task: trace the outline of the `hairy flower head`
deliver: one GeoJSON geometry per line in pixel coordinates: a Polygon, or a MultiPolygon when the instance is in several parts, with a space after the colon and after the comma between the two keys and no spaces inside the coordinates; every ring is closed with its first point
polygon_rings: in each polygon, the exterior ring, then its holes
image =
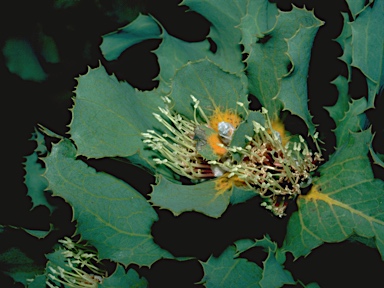
{"type": "Polygon", "coordinates": [[[278,120],[272,122],[268,115],[268,111],[263,107],[261,113],[264,117],[263,123],[253,121],[253,135],[244,135],[247,144],[243,147],[230,146],[235,131],[241,123],[242,119],[237,113],[229,109],[216,108],[208,118],[196,97],[191,96],[194,106],[194,119],[188,119],[174,111],[163,108],[158,108],[163,115],[155,114],[156,119],[166,128],[167,132],[162,134],[152,130],[141,134],[146,138],[142,141],[159,154],[159,158],[152,159],[158,165],[165,165],[178,175],[187,177],[196,183],[211,178],[217,178],[215,188],[218,192],[228,190],[234,185],[252,190],[265,199],[264,206],[278,216],[283,216],[289,199],[292,199],[301,193],[301,189],[310,184],[311,180],[311,174],[322,160],[321,151],[316,141],[317,135],[313,138],[318,152],[312,153],[308,147],[303,137],[299,135],[295,137],[287,136],[282,122],[278,120]]]}

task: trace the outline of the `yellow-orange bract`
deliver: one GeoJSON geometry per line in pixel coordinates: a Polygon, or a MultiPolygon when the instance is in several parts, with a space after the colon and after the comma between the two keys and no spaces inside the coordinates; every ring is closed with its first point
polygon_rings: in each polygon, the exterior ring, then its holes
{"type": "Polygon", "coordinates": [[[227,149],[219,144],[223,144],[219,136],[218,131],[218,127],[220,122],[225,122],[231,124],[235,128],[241,123],[241,119],[236,113],[229,109],[222,111],[220,107],[217,107],[209,118],[209,122],[208,124],[213,130],[218,132],[210,135],[207,139],[208,144],[212,147],[213,151],[218,155],[224,155],[227,151],[227,149]]]}
{"type": "Polygon", "coordinates": [[[230,124],[235,128],[239,125],[242,119],[234,112],[230,110],[227,110],[223,111],[218,107],[217,107],[210,118],[209,119],[209,126],[216,131],[218,131],[218,126],[220,122],[225,122],[230,124]]]}
{"type": "Polygon", "coordinates": [[[282,142],[283,146],[287,144],[289,142],[289,138],[290,138],[286,133],[286,131],[284,125],[280,120],[281,119],[278,119],[271,122],[273,123],[271,123],[273,130],[279,132],[282,142]]]}
{"type": "Polygon", "coordinates": [[[236,176],[230,178],[226,177],[228,176],[228,173],[227,173],[222,176],[216,179],[215,182],[215,190],[219,192],[217,194],[219,195],[232,188],[233,185],[238,186],[245,186],[245,184],[243,180],[236,176]]]}
{"type": "Polygon", "coordinates": [[[207,141],[210,146],[217,155],[224,155],[227,151],[227,149],[223,146],[222,146],[218,144],[223,144],[220,138],[219,137],[218,133],[214,133],[207,137],[207,141]]]}

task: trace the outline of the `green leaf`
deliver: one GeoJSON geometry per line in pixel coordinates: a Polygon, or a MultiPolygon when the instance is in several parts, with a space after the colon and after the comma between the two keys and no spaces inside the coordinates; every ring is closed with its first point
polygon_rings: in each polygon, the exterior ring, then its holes
{"type": "Polygon", "coordinates": [[[265,235],[262,239],[257,239],[253,240],[249,239],[245,239],[237,240],[235,243],[238,255],[254,247],[261,247],[265,248],[265,251],[268,252],[270,251],[275,252],[277,251],[277,244],[270,239],[269,235],[265,235]]]}
{"type": "Polygon", "coordinates": [[[163,29],[162,37],[162,41],[158,49],[154,51],[158,58],[160,69],[158,79],[169,83],[176,72],[179,69],[189,61],[194,61],[205,58],[208,55],[212,53],[209,50],[209,43],[207,40],[200,42],[186,42],[176,38],[170,35],[163,29]]]}
{"type": "Polygon", "coordinates": [[[80,160],[75,160],[76,150],[69,140],[65,139],[53,146],[51,154],[44,159],[47,168],[46,175],[49,182],[49,187],[55,195],[62,197],[72,206],[79,234],[98,250],[100,258],[107,258],[127,265],[132,263],[148,266],[157,260],[164,257],[172,257],[169,253],[163,250],[154,243],[151,233],[151,226],[158,218],[157,214],[148,203],[145,198],[126,183],[110,175],[97,172],[80,160]]]}
{"type": "Polygon", "coordinates": [[[293,114],[298,116],[306,122],[309,130],[309,134],[313,136],[315,133],[315,127],[308,109],[307,80],[312,44],[319,27],[322,23],[319,21],[315,26],[300,28],[292,38],[288,39],[288,54],[290,55],[293,67],[292,73],[282,79],[280,91],[277,96],[277,99],[281,100],[284,105],[284,110],[288,110],[293,114]]]}
{"type": "Polygon", "coordinates": [[[384,154],[382,154],[375,152],[372,146],[372,144],[370,148],[370,153],[372,157],[374,164],[381,166],[383,169],[384,167],[384,154]]]}
{"type": "Polygon", "coordinates": [[[25,231],[29,234],[39,239],[46,238],[44,237],[48,236],[53,229],[53,225],[51,224],[49,229],[48,231],[42,230],[38,230],[22,228],[25,231]]]}
{"type": "MultiPolygon", "coordinates": [[[[374,1],[375,0],[369,0],[368,4],[366,0],[346,0],[352,15],[355,19],[359,13],[360,13],[374,1]]],[[[377,0],[379,1],[381,0],[377,0]]]]}
{"type": "Polygon", "coordinates": [[[40,31],[39,36],[39,42],[41,49],[41,54],[46,62],[55,64],[60,62],[60,58],[57,46],[53,38],[52,37],[47,35],[40,31]]]}
{"type": "Polygon", "coordinates": [[[273,252],[275,258],[278,263],[282,265],[284,264],[286,260],[285,251],[283,251],[279,248],[278,248],[277,244],[270,239],[269,235],[265,235],[262,239],[257,239],[253,240],[247,239],[242,239],[235,242],[235,245],[237,249],[239,255],[244,252],[254,247],[263,247],[265,251],[269,254],[273,252]]]}
{"type": "Polygon", "coordinates": [[[260,240],[241,239],[235,242],[233,246],[228,247],[218,258],[211,256],[206,263],[202,263],[205,274],[203,281],[207,287],[281,287],[285,284],[296,284],[290,273],[282,265],[285,261],[285,257],[279,257],[284,260],[280,263],[276,257],[282,253],[277,247],[276,243],[272,242],[268,236],[260,240]],[[254,263],[246,261],[245,259],[239,258],[240,254],[252,248],[257,246],[265,248],[268,254],[267,258],[263,263],[263,269],[254,263]]]}
{"type": "Polygon", "coordinates": [[[78,149],[78,154],[93,158],[120,156],[129,156],[135,154],[140,149],[144,148],[140,133],[144,132],[148,129],[153,129],[158,123],[151,113],[158,112],[158,106],[164,106],[163,102],[154,90],[147,93],[141,92],[135,89],[126,82],[119,82],[115,76],[109,76],[103,66],[94,69],[90,69],[86,75],[80,77],[76,89],[76,95],[75,102],[72,113],[73,113],[72,121],[70,125],[70,134],[78,149]]]}
{"type": "Polygon", "coordinates": [[[219,0],[208,1],[202,0],[183,0],[180,5],[187,5],[192,10],[197,12],[206,18],[211,24],[210,32],[208,36],[217,44],[217,53],[208,55],[209,59],[218,64],[223,70],[235,73],[243,71],[244,67],[241,57],[240,40],[241,42],[241,32],[238,28],[241,19],[245,14],[247,0],[227,0],[229,1],[219,0]]]}
{"type": "Polygon", "coordinates": [[[384,10],[384,1],[375,1],[373,7],[369,7],[363,11],[355,21],[351,24],[352,28],[352,65],[360,69],[368,79],[368,108],[373,108],[376,96],[383,87],[384,85],[384,34],[382,30],[384,26],[384,17],[382,17],[384,10]]]}
{"type": "Polygon", "coordinates": [[[224,71],[215,64],[208,60],[200,61],[189,63],[180,69],[176,74],[172,82],[172,91],[170,95],[174,103],[173,109],[184,116],[189,119],[194,119],[193,101],[191,99],[190,95],[193,95],[200,103],[199,105],[209,117],[217,106],[225,110],[230,109],[241,114],[244,110],[239,108],[237,102],[248,103],[246,85],[246,78],[244,74],[232,74],[224,71]]]}
{"type": "Polygon", "coordinates": [[[376,248],[375,239],[373,238],[367,238],[359,236],[354,234],[349,239],[348,237],[348,241],[353,242],[359,242],[367,246],[372,248],[376,248]]]}
{"type": "Polygon", "coordinates": [[[29,80],[34,81],[41,82],[45,80],[47,76],[40,64],[35,52],[30,44],[27,40],[20,38],[11,38],[7,39],[3,48],[3,53],[6,60],[6,64],[10,72],[18,75],[24,80],[29,80]]]}
{"type": "Polygon", "coordinates": [[[239,204],[245,202],[250,199],[258,195],[256,191],[249,189],[245,189],[240,187],[234,186],[233,185],[232,192],[232,193],[230,197],[230,202],[232,205],[239,204]]]}
{"type": "Polygon", "coordinates": [[[127,273],[125,272],[124,268],[120,265],[118,265],[116,270],[112,275],[105,279],[104,280],[100,287],[107,288],[114,288],[127,287],[138,288],[143,287],[148,287],[148,283],[146,279],[144,278],[140,278],[140,277],[137,272],[133,269],[129,269],[127,273]]]}
{"type": "Polygon", "coordinates": [[[340,120],[340,121],[335,130],[336,139],[336,143],[337,143],[336,147],[340,147],[345,144],[348,144],[351,132],[358,132],[364,130],[366,125],[367,118],[364,112],[367,108],[367,102],[365,98],[361,98],[350,103],[349,109],[345,114],[344,118],[340,120]]]}
{"type": "Polygon", "coordinates": [[[187,211],[196,211],[211,217],[217,218],[221,216],[227,208],[231,194],[231,187],[224,187],[224,190],[220,184],[220,178],[217,180],[208,181],[194,185],[182,185],[174,183],[162,177],[160,177],[157,185],[153,187],[153,191],[150,195],[152,204],[169,210],[176,216],[187,211]]]}
{"type": "Polygon", "coordinates": [[[260,287],[283,287],[284,284],[289,284],[293,285],[295,282],[290,272],[284,269],[280,263],[276,259],[274,254],[270,248],[267,259],[263,263],[264,268],[263,271],[262,278],[260,282],[260,287]]]}
{"type": "Polygon", "coordinates": [[[344,118],[346,111],[348,111],[349,107],[349,102],[350,98],[348,94],[348,82],[346,78],[340,75],[334,80],[331,83],[335,85],[338,91],[338,97],[337,101],[335,105],[330,107],[325,107],[325,108],[329,113],[335,122],[337,127],[340,121],[344,118]]]}
{"type": "Polygon", "coordinates": [[[24,165],[25,173],[24,182],[27,188],[27,195],[31,198],[32,202],[32,206],[31,210],[40,205],[47,207],[52,214],[54,207],[47,201],[45,189],[46,189],[48,185],[47,180],[42,176],[45,170],[42,166],[38,161],[38,153],[42,154],[46,153],[46,147],[44,143],[44,138],[42,134],[36,130],[32,135],[31,141],[32,140],[36,141],[37,145],[34,152],[28,156],[25,157],[26,161],[25,160],[24,165]]]}
{"type": "Polygon", "coordinates": [[[33,278],[37,275],[42,273],[43,269],[42,267],[17,247],[13,247],[0,253],[0,264],[4,273],[8,275],[13,278],[15,282],[20,282],[27,286],[27,279],[33,278]]]}
{"type": "Polygon", "coordinates": [[[343,24],[342,32],[340,34],[334,41],[338,42],[341,47],[343,51],[343,52],[342,56],[338,58],[343,61],[347,66],[348,71],[348,75],[347,77],[349,82],[351,80],[351,76],[352,72],[351,73],[352,53],[352,33],[351,24],[349,21],[349,17],[348,13],[342,13],[343,19],[344,19],[343,24]]]}
{"type": "Polygon", "coordinates": [[[234,132],[233,137],[231,142],[231,146],[241,147],[245,147],[245,145],[250,141],[245,138],[245,135],[252,137],[253,136],[255,132],[254,131],[253,121],[257,122],[263,126],[265,126],[265,119],[264,115],[257,111],[250,111],[248,115],[246,120],[242,122],[239,126],[234,132]]]}
{"type": "Polygon", "coordinates": [[[30,288],[37,288],[46,287],[46,275],[39,275],[35,277],[32,282],[29,283],[27,287],[30,288]]]}
{"type": "Polygon", "coordinates": [[[376,246],[384,259],[384,215],[383,211],[384,195],[384,181],[374,178],[367,155],[369,146],[372,136],[369,130],[358,133],[351,133],[348,142],[335,153],[319,170],[321,177],[314,179],[314,186],[306,196],[298,196],[298,211],[291,216],[288,225],[286,238],[284,242],[283,249],[291,251],[296,258],[309,254],[311,250],[325,242],[340,242],[349,238],[353,233],[366,238],[375,237],[376,246]]]}
{"type": "Polygon", "coordinates": [[[249,1],[247,7],[246,14],[241,20],[239,27],[242,33],[242,38],[241,42],[244,46],[244,53],[250,53],[251,48],[251,44],[255,41],[255,37],[261,39],[273,28],[277,20],[278,12],[277,6],[273,3],[266,0],[257,0],[253,1],[249,1]]]}
{"type": "Polygon", "coordinates": [[[63,252],[67,251],[66,250],[62,248],[58,248],[51,253],[47,254],[46,257],[48,261],[46,267],[46,273],[50,273],[49,267],[56,269],[56,267],[60,267],[64,269],[66,271],[71,271],[71,268],[68,266],[67,259],[63,253],[63,252]]]}
{"type": "Polygon", "coordinates": [[[102,52],[104,57],[109,61],[116,60],[121,54],[124,51],[130,47],[143,41],[151,39],[159,39],[161,32],[160,28],[156,21],[150,16],[140,14],[135,20],[124,27],[114,32],[107,34],[102,37],[102,42],[100,48],[102,52]]]}
{"type": "Polygon", "coordinates": [[[236,249],[234,246],[230,246],[217,258],[212,256],[205,262],[201,263],[204,270],[204,276],[202,280],[206,288],[217,287],[260,287],[259,282],[262,277],[262,269],[257,265],[255,263],[249,262],[245,259],[240,258],[236,258],[236,249]]]}
{"type": "MultiPolygon", "coordinates": [[[[249,88],[251,93],[256,96],[261,103],[270,113],[272,120],[276,120],[282,107],[280,100],[275,98],[281,89],[281,78],[288,74],[287,66],[290,62],[288,55],[288,48],[287,39],[292,38],[300,43],[290,44],[299,47],[303,44],[300,41],[311,41],[305,44],[309,50],[312,43],[311,39],[317,28],[322,22],[315,17],[313,13],[304,9],[299,9],[294,6],[292,11],[279,13],[275,27],[268,33],[268,37],[261,41],[255,35],[253,39],[249,56],[246,60],[249,80],[249,88]],[[311,32],[305,33],[298,38],[293,38],[295,33],[300,29],[308,28],[311,32]]],[[[303,72],[307,69],[309,62],[302,67],[297,67],[303,72]]],[[[296,58],[295,66],[301,65],[296,58]]],[[[305,58],[309,55],[303,55],[305,58]]],[[[306,98],[306,90],[304,95],[306,98]]]]}

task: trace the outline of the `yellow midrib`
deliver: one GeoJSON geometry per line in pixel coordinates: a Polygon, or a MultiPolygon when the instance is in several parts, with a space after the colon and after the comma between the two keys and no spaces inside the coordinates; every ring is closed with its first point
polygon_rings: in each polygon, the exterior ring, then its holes
{"type": "Polygon", "coordinates": [[[325,202],[329,205],[332,206],[332,205],[340,207],[349,211],[354,214],[359,216],[365,219],[370,222],[375,222],[379,224],[384,226],[384,221],[382,221],[371,216],[367,215],[360,211],[355,209],[350,206],[346,204],[336,200],[330,197],[326,194],[320,192],[318,186],[314,185],[308,194],[304,196],[299,196],[299,198],[304,199],[306,202],[311,201],[321,201],[325,202]]]}

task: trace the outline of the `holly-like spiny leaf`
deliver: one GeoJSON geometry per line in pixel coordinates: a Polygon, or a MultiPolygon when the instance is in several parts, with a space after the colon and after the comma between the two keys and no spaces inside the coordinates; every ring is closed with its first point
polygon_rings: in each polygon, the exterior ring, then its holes
{"type": "MultiPolygon", "coordinates": [[[[293,37],[298,30],[307,28],[311,31],[315,32],[322,22],[315,17],[313,13],[304,9],[299,9],[293,6],[293,10],[289,12],[279,12],[276,23],[273,29],[261,40],[254,36],[248,58],[246,59],[249,82],[249,88],[251,93],[256,96],[263,106],[267,108],[273,120],[277,119],[282,108],[282,104],[279,98],[275,98],[280,91],[281,79],[290,72],[287,68],[290,62],[288,54],[288,47],[287,40],[293,37]]],[[[304,66],[297,68],[307,70],[308,63],[297,63],[292,65],[299,65],[304,64],[304,66]]],[[[302,38],[296,38],[299,42],[294,45],[298,46],[303,45],[302,38]]],[[[306,92],[300,97],[306,97],[306,92]]],[[[250,12],[251,15],[255,15],[255,12],[250,12]]],[[[256,14],[256,17],[264,17],[256,14]]],[[[306,37],[309,42],[310,37],[306,37]]],[[[270,6],[274,4],[267,4],[270,6]]],[[[305,44],[309,47],[308,43],[305,44]]]]}
{"type": "Polygon", "coordinates": [[[161,34],[161,30],[158,24],[153,17],[141,14],[139,14],[137,18],[133,21],[124,27],[103,36],[103,40],[100,46],[102,52],[104,57],[109,61],[116,60],[121,54],[123,52],[130,47],[143,41],[151,39],[159,39],[161,34]]]}
{"type": "Polygon", "coordinates": [[[190,96],[193,95],[199,102],[200,107],[202,108],[208,117],[219,107],[223,110],[231,109],[241,114],[244,110],[238,106],[238,102],[248,103],[247,97],[246,78],[244,74],[232,74],[224,71],[214,63],[209,60],[203,60],[189,63],[180,69],[172,80],[172,90],[170,96],[174,103],[173,110],[189,119],[194,119],[194,112],[193,103],[190,96]]]}
{"type": "Polygon", "coordinates": [[[140,92],[125,82],[119,82],[114,75],[109,76],[103,66],[94,69],[90,69],[87,74],[79,77],[76,89],[76,94],[75,103],[72,112],[72,120],[70,124],[70,134],[76,145],[78,150],[77,154],[92,158],[97,158],[119,156],[129,156],[134,154],[144,147],[141,134],[148,129],[152,129],[158,125],[158,121],[153,117],[152,113],[158,112],[158,106],[164,106],[164,102],[161,99],[156,90],[144,92],[140,92]]]}
{"type": "Polygon", "coordinates": [[[117,288],[124,287],[141,288],[148,287],[148,283],[146,279],[145,278],[141,278],[138,274],[134,269],[129,269],[127,273],[121,265],[118,265],[116,271],[111,275],[107,278],[103,280],[103,282],[100,286],[100,287],[107,288],[117,288]]]}
{"type": "Polygon", "coordinates": [[[334,80],[331,83],[335,85],[338,91],[338,98],[336,103],[334,106],[326,107],[325,108],[329,113],[332,118],[335,122],[337,127],[339,123],[344,117],[345,114],[349,107],[349,103],[350,97],[348,94],[348,80],[344,77],[340,75],[334,80]]]}
{"type": "Polygon", "coordinates": [[[340,34],[334,41],[338,42],[341,47],[343,51],[343,55],[338,58],[341,60],[345,63],[347,67],[348,73],[347,77],[348,81],[351,81],[352,72],[351,68],[352,58],[352,33],[351,24],[349,21],[349,17],[348,13],[342,13],[343,19],[344,19],[343,26],[342,30],[340,34]]]}
{"type": "Polygon", "coordinates": [[[351,12],[353,18],[355,18],[375,0],[368,0],[370,1],[362,0],[346,0],[347,3],[351,12]]]}
{"type": "Polygon", "coordinates": [[[62,197],[72,206],[77,224],[78,233],[99,251],[99,258],[106,259],[107,258],[127,265],[132,263],[148,266],[160,258],[172,256],[167,252],[163,250],[154,243],[151,233],[151,226],[158,218],[157,214],[147,202],[144,197],[127,184],[111,175],[96,172],[93,168],[87,166],[84,162],[75,159],[76,150],[69,140],[63,139],[60,143],[53,146],[51,154],[44,159],[47,169],[45,176],[49,182],[49,187],[54,195],[62,197]]]}
{"type": "Polygon", "coordinates": [[[308,254],[311,250],[325,242],[340,242],[350,237],[353,233],[366,238],[375,238],[376,245],[384,260],[384,192],[384,182],[378,179],[374,179],[367,153],[372,136],[369,130],[357,133],[351,133],[348,142],[331,156],[330,160],[319,169],[321,177],[314,179],[314,185],[307,195],[298,197],[298,211],[293,214],[288,222],[287,235],[283,247],[286,251],[291,251],[296,258],[308,254]]]}
{"type": "Polygon", "coordinates": [[[236,258],[237,252],[235,246],[230,246],[218,257],[211,256],[207,261],[202,263],[204,274],[202,281],[207,288],[216,287],[260,287],[259,282],[262,278],[262,269],[254,263],[242,258],[236,258]]]}
{"type": "Polygon", "coordinates": [[[276,253],[278,251],[276,243],[272,242],[268,236],[263,239],[259,240],[242,239],[235,242],[233,246],[228,247],[219,257],[215,257],[211,256],[207,261],[202,263],[205,274],[202,280],[207,287],[281,287],[285,284],[296,284],[291,274],[282,265],[285,261],[285,257],[279,257],[280,261],[277,260],[276,253]],[[268,255],[266,259],[263,263],[263,268],[240,257],[240,254],[256,246],[264,247],[268,255]]]}
{"type": "Polygon", "coordinates": [[[367,78],[368,90],[368,108],[373,108],[376,95],[383,89],[384,83],[384,34],[382,28],[384,25],[384,1],[375,1],[372,8],[370,7],[366,8],[351,25],[352,29],[352,66],[359,68],[367,78]]]}
{"type": "Polygon", "coordinates": [[[100,48],[103,53],[105,58],[110,61],[115,60],[121,55],[121,53],[130,47],[143,41],[151,39],[161,39],[160,46],[152,52],[157,56],[160,68],[160,72],[157,78],[163,86],[163,81],[168,83],[178,69],[189,61],[193,61],[204,58],[211,53],[209,49],[209,43],[207,40],[199,42],[186,42],[168,34],[164,27],[152,17],[140,14],[133,22],[115,32],[113,32],[103,36],[103,41],[100,48]]]}
{"type": "Polygon", "coordinates": [[[231,185],[227,186],[221,182],[220,178],[216,180],[212,180],[194,185],[181,185],[170,181],[162,177],[158,179],[157,185],[153,187],[153,191],[150,195],[153,204],[162,208],[170,210],[175,216],[187,211],[196,211],[211,217],[217,218],[221,216],[227,208],[231,194],[231,185]]]}
{"type": "Polygon", "coordinates": [[[288,53],[290,56],[293,67],[293,71],[287,76],[282,79],[280,91],[276,97],[284,104],[284,110],[288,110],[293,114],[298,116],[304,120],[309,130],[309,134],[313,136],[315,133],[315,127],[308,109],[307,80],[312,43],[319,27],[323,23],[319,21],[315,26],[300,28],[292,38],[288,39],[288,53]]]}
{"type": "Polygon", "coordinates": [[[235,73],[243,72],[244,66],[241,57],[240,40],[241,42],[241,32],[237,27],[239,24],[241,19],[245,14],[247,0],[215,0],[211,1],[199,0],[183,0],[180,5],[187,5],[192,10],[197,12],[206,18],[211,24],[209,36],[217,46],[217,51],[213,54],[208,55],[209,59],[218,64],[223,70],[235,73]]]}
{"type": "Polygon", "coordinates": [[[346,112],[343,119],[340,120],[335,130],[336,140],[336,147],[342,147],[342,145],[348,144],[351,131],[352,132],[358,132],[364,130],[367,122],[367,118],[364,112],[367,108],[367,102],[365,98],[361,98],[350,103],[349,108],[346,112]]]}
{"type": "Polygon", "coordinates": [[[209,49],[209,43],[207,40],[199,42],[186,42],[170,35],[163,28],[162,41],[159,47],[154,52],[158,58],[160,69],[159,76],[155,79],[169,83],[177,71],[179,69],[190,61],[196,61],[200,59],[206,58],[208,55],[212,54],[209,49]]]}
{"type": "Polygon", "coordinates": [[[251,44],[255,41],[255,36],[259,39],[261,39],[274,27],[277,20],[278,12],[277,6],[273,3],[266,0],[257,0],[253,1],[248,1],[246,13],[242,19],[239,27],[242,33],[242,37],[241,44],[244,45],[244,53],[250,53],[251,48],[251,44]]]}
{"type": "Polygon", "coordinates": [[[47,151],[44,141],[43,134],[36,130],[32,134],[31,140],[35,141],[37,145],[33,153],[25,157],[26,161],[25,160],[24,165],[25,173],[24,182],[27,188],[27,195],[31,198],[32,202],[32,206],[31,210],[40,205],[47,207],[52,214],[54,207],[47,201],[45,189],[46,189],[48,184],[45,178],[41,175],[46,171],[38,161],[39,155],[45,154],[47,151]]]}

